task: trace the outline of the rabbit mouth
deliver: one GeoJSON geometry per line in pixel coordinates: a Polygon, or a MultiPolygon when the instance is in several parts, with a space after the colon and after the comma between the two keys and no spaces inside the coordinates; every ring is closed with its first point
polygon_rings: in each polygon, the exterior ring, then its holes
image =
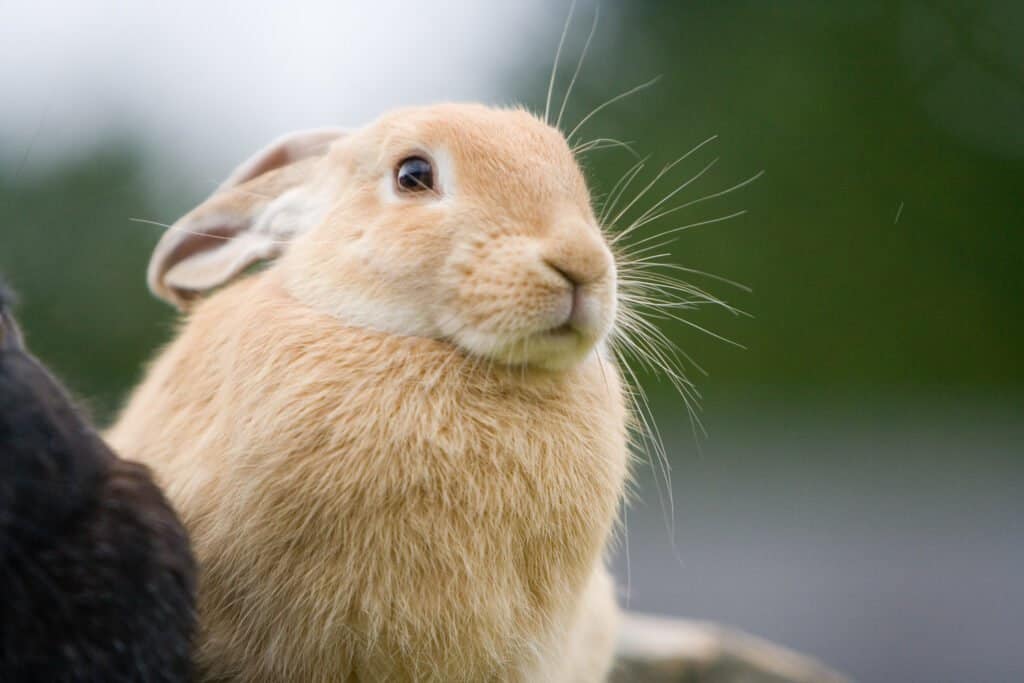
{"type": "Polygon", "coordinates": [[[542,334],[554,337],[566,337],[572,335],[578,335],[579,332],[570,319],[563,323],[543,331],[542,334]]]}
{"type": "Polygon", "coordinates": [[[562,322],[543,330],[538,334],[554,338],[576,339],[581,342],[593,340],[600,336],[601,321],[604,316],[603,305],[597,296],[581,287],[573,287],[568,308],[568,313],[562,322]]]}
{"type": "Polygon", "coordinates": [[[540,330],[522,337],[518,342],[511,345],[514,350],[509,355],[522,357],[517,359],[520,364],[551,369],[564,369],[583,359],[600,340],[600,335],[597,331],[581,325],[574,318],[570,318],[560,324],[540,330]]]}
{"type": "Polygon", "coordinates": [[[445,317],[445,324],[440,326],[441,336],[470,354],[490,359],[498,363],[516,367],[526,366],[556,370],[568,368],[583,360],[604,337],[614,316],[615,304],[614,299],[608,300],[603,290],[587,287],[577,287],[557,294],[543,302],[544,309],[504,310],[504,317],[468,319],[457,314],[445,317]]]}
{"type": "Polygon", "coordinates": [[[600,340],[575,325],[573,321],[568,320],[555,326],[521,332],[512,336],[482,332],[463,333],[447,338],[448,342],[473,355],[483,357],[511,367],[528,367],[551,370],[564,370],[582,360],[600,340]]]}

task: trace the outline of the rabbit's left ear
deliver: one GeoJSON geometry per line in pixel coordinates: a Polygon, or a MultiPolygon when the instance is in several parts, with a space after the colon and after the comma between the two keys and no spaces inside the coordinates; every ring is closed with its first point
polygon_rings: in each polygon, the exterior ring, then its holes
{"type": "Polygon", "coordinates": [[[320,208],[307,187],[314,168],[333,142],[345,134],[342,129],[316,129],[296,132],[279,138],[239,165],[209,198],[170,227],[158,243],[152,255],[147,272],[147,281],[154,294],[181,309],[202,293],[226,283],[254,263],[280,256],[289,239],[308,227],[320,208]]]}

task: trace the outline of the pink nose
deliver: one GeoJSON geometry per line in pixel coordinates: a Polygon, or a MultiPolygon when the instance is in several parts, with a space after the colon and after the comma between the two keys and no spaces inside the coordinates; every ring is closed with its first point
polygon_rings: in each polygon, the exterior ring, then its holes
{"type": "Polygon", "coordinates": [[[543,244],[541,253],[545,262],[573,285],[588,285],[606,277],[612,266],[612,258],[607,246],[596,227],[573,221],[558,224],[543,244]]]}
{"type": "MultiPolygon", "coordinates": [[[[570,310],[565,322],[566,325],[579,331],[584,332],[591,330],[597,326],[600,318],[600,304],[596,297],[591,293],[588,285],[594,280],[586,281],[577,274],[569,272],[558,266],[548,261],[548,265],[555,271],[564,278],[571,288],[570,294],[571,298],[570,310]]],[[[597,279],[605,274],[602,272],[597,279]]]]}
{"type": "Polygon", "coordinates": [[[601,315],[601,307],[597,297],[587,292],[584,287],[576,286],[573,292],[573,301],[572,310],[568,322],[574,328],[582,332],[592,331],[598,326],[601,315]]]}

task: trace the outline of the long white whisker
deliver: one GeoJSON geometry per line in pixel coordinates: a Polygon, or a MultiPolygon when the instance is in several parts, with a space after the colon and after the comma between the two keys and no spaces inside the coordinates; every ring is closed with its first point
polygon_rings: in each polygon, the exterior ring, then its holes
{"type": "Polygon", "coordinates": [[[673,319],[681,323],[689,326],[708,335],[733,346],[740,349],[747,350],[746,346],[709,330],[680,316],[672,315],[673,319]]]}
{"type": "Polygon", "coordinates": [[[628,610],[630,606],[631,590],[631,565],[629,539],[628,516],[628,501],[623,503],[623,524],[624,547],[625,561],[625,585],[625,594],[623,600],[623,608],[628,610]]]}
{"type": "Polygon", "coordinates": [[[754,289],[743,284],[721,276],[705,271],[673,263],[655,262],[632,261],[625,259],[619,263],[627,266],[636,265],[649,265],[698,275],[730,285],[750,294],[754,289]]]}
{"type": "Polygon", "coordinates": [[[766,173],[762,170],[749,178],[729,188],[695,199],[653,215],[648,215],[648,211],[642,216],[624,232],[632,231],[666,216],[699,203],[723,196],[748,185],[754,182],[766,173]]]}
{"type": "MultiPolygon", "coordinates": [[[[634,244],[634,247],[654,239],[660,238],[666,235],[681,232],[693,228],[715,223],[727,221],[746,214],[747,210],[744,209],[725,216],[692,223],[676,227],[637,241],[634,244]]],[[[617,240],[617,238],[612,241],[613,245],[617,240]]]]}
{"type": "Polygon", "coordinates": [[[552,70],[549,81],[546,100],[544,118],[544,123],[550,123],[549,119],[551,99],[560,59],[560,55],[572,20],[577,0],[572,0],[569,10],[558,45],[552,70]]]}
{"type": "Polygon", "coordinates": [[[560,128],[561,121],[568,101],[583,65],[591,42],[595,34],[598,24],[600,12],[599,13],[600,5],[595,5],[593,21],[591,29],[582,49],[581,55],[568,87],[562,101],[555,124],[555,128],[560,128]]]}
{"type": "Polygon", "coordinates": [[[624,173],[616,183],[611,190],[599,217],[599,222],[603,227],[606,223],[607,215],[613,211],[623,195],[637,175],[643,170],[646,162],[649,157],[644,157],[636,162],[633,166],[624,173]]]}
{"type": "Polygon", "coordinates": [[[660,80],[660,75],[648,81],[632,88],[606,101],[599,105],[583,118],[566,136],[566,140],[571,140],[575,133],[595,115],[608,106],[648,87],[654,84],[660,80]]]}
{"type": "Polygon", "coordinates": [[[622,353],[618,353],[621,365],[629,375],[634,389],[630,396],[634,408],[634,412],[641,425],[640,432],[642,439],[647,441],[654,453],[654,459],[648,455],[655,474],[655,482],[667,526],[674,531],[674,503],[671,483],[670,466],[660,434],[654,421],[650,405],[637,376],[622,353]],[[665,487],[664,494],[658,480],[658,473],[664,475],[665,487]]]}
{"type": "Polygon", "coordinates": [[[676,345],[653,323],[639,315],[633,314],[629,322],[633,331],[637,333],[638,339],[633,342],[643,341],[649,345],[649,354],[656,362],[657,368],[672,380],[680,383],[692,391],[695,398],[699,398],[699,393],[693,383],[685,377],[681,370],[674,369],[680,364],[670,362],[666,354],[674,359],[680,354],[697,369],[703,374],[707,375],[706,371],[676,345]],[[658,350],[659,345],[665,354],[658,350]]]}
{"type": "Polygon", "coordinates": [[[746,314],[726,302],[697,287],[682,282],[653,280],[647,281],[632,280],[623,284],[622,299],[648,310],[652,313],[664,317],[668,311],[679,310],[692,310],[704,305],[710,305],[719,307],[737,316],[746,314]]]}
{"type": "Polygon", "coordinates": [[[640,227],[649,223],[648,217],[667,201],[707,173],[720,159],[715,158],[694,175],[653,205],[643,213],[629,226],[618,235],[616,239],[620,239],[626,235],[640,227]]]}
{"type": "Polygon", "coordinates": [[[669,200],[704,175],[717,164],[720,159],[717,157],[713,159],[696,173],[645,211],[634,221],[633,225],[646,223],[648,217],[654,213],[669,200]]]}
{"type": "Polygon", "coordinates": [[[622,299],[655,310],[690,310],[703,305],[712,305],[722,308],[736,316],[750,316],[745,312],[714,296],[697,287],[679,282],[646,282],[636,280],[623,283],[622,299]],[[681,293],[695,298],[691,299],[679,299],[664,301],[654,301],[649,298],[654,295],[669,296],[676,296],[681,293]]]}
{"type": "MultiPolygon", "coordinates": [[[[172,224],[168,224],[152,220],[133,217],[127,219],[132,222],[157,226],[178,232],[219,240],[228,241],[235,239],[237,236],[192,230],[172,224]]],[[[266,238],[267,243],[286,245],[293,244],[293,240],[277,240],[266,238]]]]}
{"type": "Polygon", "coordinates": [[[673,168],[706,145],[716,139],[718,135],[713,135],[695,146],[683,155],[663,167],[655,177],[639,192],[637,196],[610,221],[614,226],[639,200],[643,198],[650,189],[667,173],[673,168]]]}
{"type": "MultiPolygon", "coordinates": [[[[616,181],[600,213],[600,222],[616,255],[619,310],[611,344],[622,365],[622,370],[634,392],[629,393],[641,441],[630,441],[633,447],[646,448],[655,476],[655,484],[675,552],[674,511],[668,456],[653,420],[653,414],[634,367],[668,380],[682,400],[699,451],[701,436],[708,436],[701,418],[701,393],[689,376],[693,372],[709,374],[666,333],[670,321],[686,326],[724,343],[743,349],[743,345],[688,319],[689,313],[709,307],[721,308],[734,315],[749,315],[699,286],[686,281],[685,274],[701,276],[750,292],[749,287],[724,277],[671,262],[673,251],[670,247],[678,233],[695,227],[727,221],[745,214],[746,210],[676,226],[636,240],[640,229],[668,215],[699,203],[723,196],[752,183],[763,175],[763,171],[732,186],[669,208],[663,208],[710,170],[719,159],[715,159],[642,211],[633,211],[674,167],[716,138],[712,136],[660,170],[620,209],[626,191],[640,174],[644,161],[637,162],[616,181]],[[639,213],[623,230],[614,229],[628,214],[639,213]]],[[[590,142],[580,148],[590,148],[590,142]]]]}
{"type": "Polygon", "coordinates": [[[638,159],[641,157],[629,143],[612,138],[605,138],[601,137],[578,145],[571,149],[572,153],[577,155],[586,153],[597,150],[611,148],[621,148],[626,150],[634,157],[638,159]]]}

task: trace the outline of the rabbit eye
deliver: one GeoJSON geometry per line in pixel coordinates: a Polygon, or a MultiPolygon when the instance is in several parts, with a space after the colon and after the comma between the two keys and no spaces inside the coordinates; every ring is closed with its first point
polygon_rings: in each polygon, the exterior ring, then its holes
{"type": "Polygon", "coordinates": [[[395,178],[398,189],[403,192],[416,192],[434,190],[433,168],[430,162],[422,157],[409,157],[400,162],[396,170],[395,178]]]}

